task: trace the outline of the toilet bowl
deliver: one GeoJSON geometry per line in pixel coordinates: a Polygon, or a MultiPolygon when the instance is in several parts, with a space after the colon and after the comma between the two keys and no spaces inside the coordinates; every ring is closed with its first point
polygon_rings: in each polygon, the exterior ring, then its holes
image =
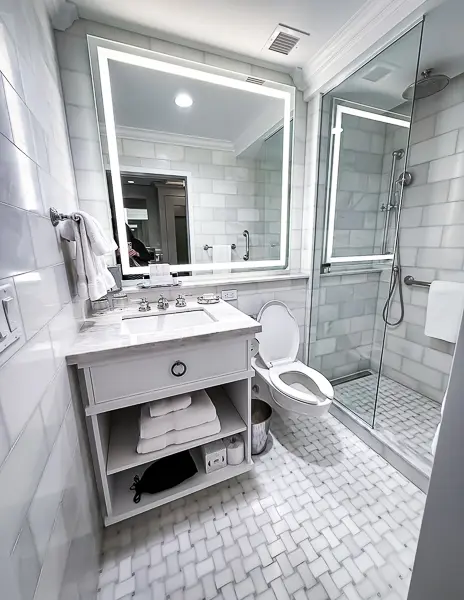
{"type": "Polygon", "coordinates": [[[265,386],[277,408],[287,412],[310,416],[321,416],[328,412],[334,396],[333,388],[329,381],[319,372],[305,365],[296,358],[300,342],[299,327],[289,308],[281,301],[270,301],[264,305],[258,315],[257,320],[262,324],[262,332],[256,336],[259,343],[258,354],[252,358],[252,365],[255,370],[258,383],[265,386]]]}

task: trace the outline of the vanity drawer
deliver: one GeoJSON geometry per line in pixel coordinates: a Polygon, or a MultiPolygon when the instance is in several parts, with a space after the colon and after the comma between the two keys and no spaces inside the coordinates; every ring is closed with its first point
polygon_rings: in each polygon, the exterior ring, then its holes
{"type": "Polygon", "coordinates": [[[90,377],[95,404],[140,395],[147,395],[148,402],[150,392],[166,391],[176,393],[175,388],[190,383],[204,380],[207,387],[209,379],[248,370],[249,364],[248,339],[241,338],[184,346],[164,352],[158,351],[147,351],[147,355],[122,361],[90,367],[90,377]]]}

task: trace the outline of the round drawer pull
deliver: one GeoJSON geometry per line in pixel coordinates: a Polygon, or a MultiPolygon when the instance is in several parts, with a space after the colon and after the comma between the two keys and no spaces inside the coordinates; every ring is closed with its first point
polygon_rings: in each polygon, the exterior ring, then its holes
{"type": "Polygon", "coordinates": [[[177,361],[172,365],[171,369],[171,373],[176,377],[181,377],[185,374],[187,370],[187,366],[181,361],[177,361]]]}

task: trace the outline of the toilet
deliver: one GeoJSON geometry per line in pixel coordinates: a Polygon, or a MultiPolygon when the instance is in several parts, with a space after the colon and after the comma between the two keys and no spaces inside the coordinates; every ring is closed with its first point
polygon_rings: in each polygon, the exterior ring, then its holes
{"type": "Polygon", "coordinates": [[[252,365],[256,373],[256,383],[260,386],[265,388],[266,396],[270,396],[277,410],[309,416],[319,417],[328,412],[334,396],[334,390],[329,381],[319,372],[305,365],[296,358],[300,341],[299,328],[295,318],[288,307],[282,301],[270,301],[263,306],[258,315],[257,320],[262,324],[262,332],[256,336],[259,343],[258,353],[252,358],[252,365]]]}

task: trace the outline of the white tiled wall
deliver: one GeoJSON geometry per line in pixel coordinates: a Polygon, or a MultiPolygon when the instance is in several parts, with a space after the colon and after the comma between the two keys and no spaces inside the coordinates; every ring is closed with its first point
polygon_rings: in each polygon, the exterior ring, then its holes
{"type": "MultiPolygon", "coordinates": [[[[463,122],[460,115],[464,108],[464,75],[452,79],[449,86],[439,94],[417,102],[411,130],[410,160],[407,169],[413,174],[413,183],[405,189],[400,224],[400,250],[403,278],[409,274],[420,280],[444,280],[464,282],[464,172],[462,165],[463,122]]],[[[378,368],[385,326],[381,316],[388,293],[391,270],[387,269],[380,274],[366,275],[370,282],[360,280],[361,275],[344,275],[336,277],[318,276],[323,225],[322,215],[325,202],[326,138],[327,124],[322,127],[322,143],[316,235],[314,284],[311,317],[311,364],[330,377],[351,373],[362,368],[378,368]],[[359,339],[359,332],[353,330],[352,319],[362,320],[366,328],[359,339]],[[358,294],[368,294],[361,300],[358,294]]],[[[401,325],[387,328],[382,372],[392,379],[438,401],[442,401],[451,366],[454,344],[425,336],[424,331],[428,289],[403,286],[405,316],[401,325]]],[[[380,202],[386,201],[386,184],[391,168],[391,151],[405,147],[406,141],[403,130],[387,128],[380,202]]],[[[401,314],[397,291],[389,317],[393,322],[401,314]]],[[[396,212],[392,214],[388,249],[392,248],[396,212]]],[[[402,169],[402,160],[397,167],[397,173],[402,169]]]]}
{"type": "MultiPolygon", "coordinates": [[[[304,239],[308,239],[308,247],[303,253],[303,260],[309,262],[312,252],[309,241],[314,245],[314,257],[312,285],[310,317],[309,344],[309,364],[331,379],[369,368],[372,349],[379,273],[346,275],[320,275],[322,259],[325,208],[326,204],[326,182],[329,146],[330,100],[327,96],[323,103],[317,97],[311,102],[309,109],[307,147],[312,147],[312,152],[307,152],[307,174],[308,198],[305,220],[304,239]],[[311,199],[317,203],[314,223],[310,218],[309,208],[311,199]],[[315,147],[315,138],[319,144],[318,153],[315,147]],[[314,238],[311,231],[313,225],[314,238]]],[[[346,198],[347,202],[345,208],[352,207],[356,196],[373,196],[379,203],[380,174],[370,174],[375,177],[376,193],[369,194],[367,188],[341,192],[341,199],[346,198]]],[[[365,144],[373,145],[373,132],[361,131],[365,144]]],[[[357,153],[348,149],[349,155],[345,168],[349,167],[349,162],[357,160],[357,153]]],[[[369,206],[367,210],[358,211],[363,223],[372,212],[369,206]]],[[[359,172],[364,178],[367,187],[368,174],[359,172]]],[[[348,134],[347,145],[352,145],[353,140],[348,134]]],[[[374,243],[374,229],[368,243],[374,243]]],[[[348,216],[346,210],[341,210],[341,216],[348,216]]]]}
{"type": "Polygon", "coordinates": [[[343,132],[341,138],[341,143],[334,232],[334,247],[333,252],[335,256],[347,256],[376,254],[380,252],[377,218],[380,204],[380,193],[382,189],[382,171],[386,132],[386,127],[384,123],[349,115],[343,117],[343,132]]]}
{"type": "MultiPolygon", "coordinates": [[[[82,141],[94,143],[99,139],[97,120],[93,99],[86,35],[94,35],[171,55],[178,56],[213,66],[285,83],[292,84],[288,75],[259,67],[146,36],[85,20],[78,20],[67,32],[57,32],[58,54],[76,174],[79,202],[82,208],[100,219],[105,230],[111,234],[111,226],[104,171],[102,161],[93,151],[89,153],[82,141]]],[[[298,270],[301,266],[304,163],[306,122],[306,106],[301,93],[297,91],[294,121],[295,143],[293,156],[290,252],[289,256],[291,270],[298,270]]],[[[185,159],[178,151],[163,154],[161,146],[156,147],[146,146],[137,141],[136,155],[146,152],[145,160],[181,162],[185,159]]],[[[225,209],[230,208],[226,201],[236,196],[236,183],[232,181],[219,181],[212,193],[224,196],[225,209]]],[[[217,154],[215,166],[224,168],[217,154]]]]}
{"type": "MultiPolygon", "coordinates": [[[[260,154],[255,159],[238,157],[232,152],[150,142],[118,136],[119,157],[121,169],[128,171],[133,167],[153,169],[162,173],[170,171],[189,174],[188,201],[193,218],[190,226],[195,250],[192,263],[212,263],[212,250],[205,251],[203,246],[217,244],[236,244],[236,249],[231,251],[231,260],[240,262],[245,252],[245,239],[242,232],[246,229],[250,232],[250,260],[278,258],[279,252],[271,254],[271,241],[280,241],[280,235],[281,179],[282,165],[261,159],[260,154]]],[[[91,161],[85,140],[74,140],[72,146],[79,163],[91,161]],[[77,148],[77,142],[84,142],[83,147],[77,148]]],[[[102,142],[104,166],[109,171],[109,158],[106,152],[107,143],[104,136],[102,142]]],[[[97,154],[95,162],[99,159],[97,154]]]]}
{"type": "MultiPolygon", "coordinates": [[[[413,174],[413,184],[405,189],[400,224],[400,239],[402,276],[411,275],[417,279],[426,281],[441,280],[464,282],[464,172],[462,168],[460,140],[463,136],[464,86],[464,75],[453,79],[447,88],[438,94],[417,102],[411,132],[411,148],[408,169],[413,174]]],[[[404,286],[405,316],[403,323],[397,327],[388,329],[384,359],[384,369],[386,375],[428,396],[441,402],[445,391],[451,367],[454,344],[425,336],[424,331],[428,292],[426,288],[404,286]]],[[[379,291],[379,312],[387,296],[389,276],[385,275],[379,291]]],[[[399,314],[399,301],[396,293],[391,314],[394,320],[399,314]]],[[[381,335],[383,331],[383,323],[379,322],[376,327],[381,335]]]]}
{"type": "MultiPolygon", "coordinates": [[[[204,285],[200,287],[186,287],[183,291],[187,298],[191,296],[196,297],[204,293],[215,293],[220,295],[223,290],[237,289],[238,299],[229,303],[247,314],[255,317],[264,304],[272,300],[278,300],[284,302],[290,309],[295,317],[299,327],[300,335],[300,342],[298,358],[304,361],[305,354],[304,350],[305,330],[307,316],[306,309],[307,279],[294,279],[290,280],[240,284],[204,285]]],[[[151,301],[156,301],[159,297],[159,290],[146,289],[143,294],[151,301]]],[[[175,290],[168,290],[163,294],[170,300],[174,300],[179,293],[175,290]]]]}
{"type": "Polygon", "coordinates": [[[73,265],[69,250],[59,241],[47,215],[50,205],[64,211],[75,209],[77,202],[59,74],[55,57],[54,38],[42,0],[17,0],[1,3],[0,20],[0,284],[13,283],[21,314],[22,339],[0,355],[0,568],[1,596],[10,600],[57,600],[94,598],[98,573],[99,529],[90,467],[81,429],[81,421],[71,397],[71,389],[63,354],[64,344],[75,335],[78,325],[79,306],[73,304],[73,265]]]}

